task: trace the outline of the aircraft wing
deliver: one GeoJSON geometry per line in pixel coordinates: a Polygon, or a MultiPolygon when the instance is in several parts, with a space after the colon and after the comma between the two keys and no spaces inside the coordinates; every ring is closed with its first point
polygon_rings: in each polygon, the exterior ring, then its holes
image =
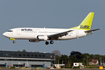
{"type": "Polygon", "coordinates": [[[68,31],[67,31],[55,34],[51,35],[48,36],[48,37],[50,40],[53,39],[51,40],[55,39],[59,39],[58,38],[68,34],[68,32],[70,32],[74,30],[70,30],[68,31]]]}
{"type": "Polygon", "coordinates": [[[84,31],[88,33],[91,32],[96,31],[101,29],[99,28],[97,29],[95,29],[86,31],[84,31]]]}

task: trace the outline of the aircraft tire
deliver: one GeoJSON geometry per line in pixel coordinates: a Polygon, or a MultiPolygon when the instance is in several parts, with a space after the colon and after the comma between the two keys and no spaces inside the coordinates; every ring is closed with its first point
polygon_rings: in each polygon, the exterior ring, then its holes
{"type": "Polygon", "coordinates": [[[13,43],[16,43],[14,39],[13,43]]]}
{"type": "Polygon", "coordinates": [[[50,42],[46,41],[45,44],[48,45],[49,43],[50,42]]]}
{"type": "Polygon", "coordinates": [[[50,43],[51,44],[55,43],[51,40],[50,43]]]}

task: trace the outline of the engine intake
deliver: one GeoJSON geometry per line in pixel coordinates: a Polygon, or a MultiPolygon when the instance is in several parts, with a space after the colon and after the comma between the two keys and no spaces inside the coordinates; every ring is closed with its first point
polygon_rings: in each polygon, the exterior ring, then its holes
{"type": "Polygon", "coordinates": [[[48,39],[49,38],[45,35],[38,35],[37,38],[39,41],[47,41],[48,39]]]}

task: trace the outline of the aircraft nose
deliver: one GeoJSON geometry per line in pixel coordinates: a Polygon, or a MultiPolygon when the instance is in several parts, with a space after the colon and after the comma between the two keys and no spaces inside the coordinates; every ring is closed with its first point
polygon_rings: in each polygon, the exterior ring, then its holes
{"type": "Polygon", "coordinates": [[[3,34],[3,36],[6,36],[7,35],[5,31],[3,34]]]}

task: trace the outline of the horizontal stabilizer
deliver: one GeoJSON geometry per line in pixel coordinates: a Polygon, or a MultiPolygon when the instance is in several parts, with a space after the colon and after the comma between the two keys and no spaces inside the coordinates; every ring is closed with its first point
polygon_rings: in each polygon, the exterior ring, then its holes
{"type": "Polygon", "coordinates": [[[86,31],[84,31],[88,33],[91,32],[96,31],[101,29],[99,28],[97,29],[95,29],[86,31]]]}

